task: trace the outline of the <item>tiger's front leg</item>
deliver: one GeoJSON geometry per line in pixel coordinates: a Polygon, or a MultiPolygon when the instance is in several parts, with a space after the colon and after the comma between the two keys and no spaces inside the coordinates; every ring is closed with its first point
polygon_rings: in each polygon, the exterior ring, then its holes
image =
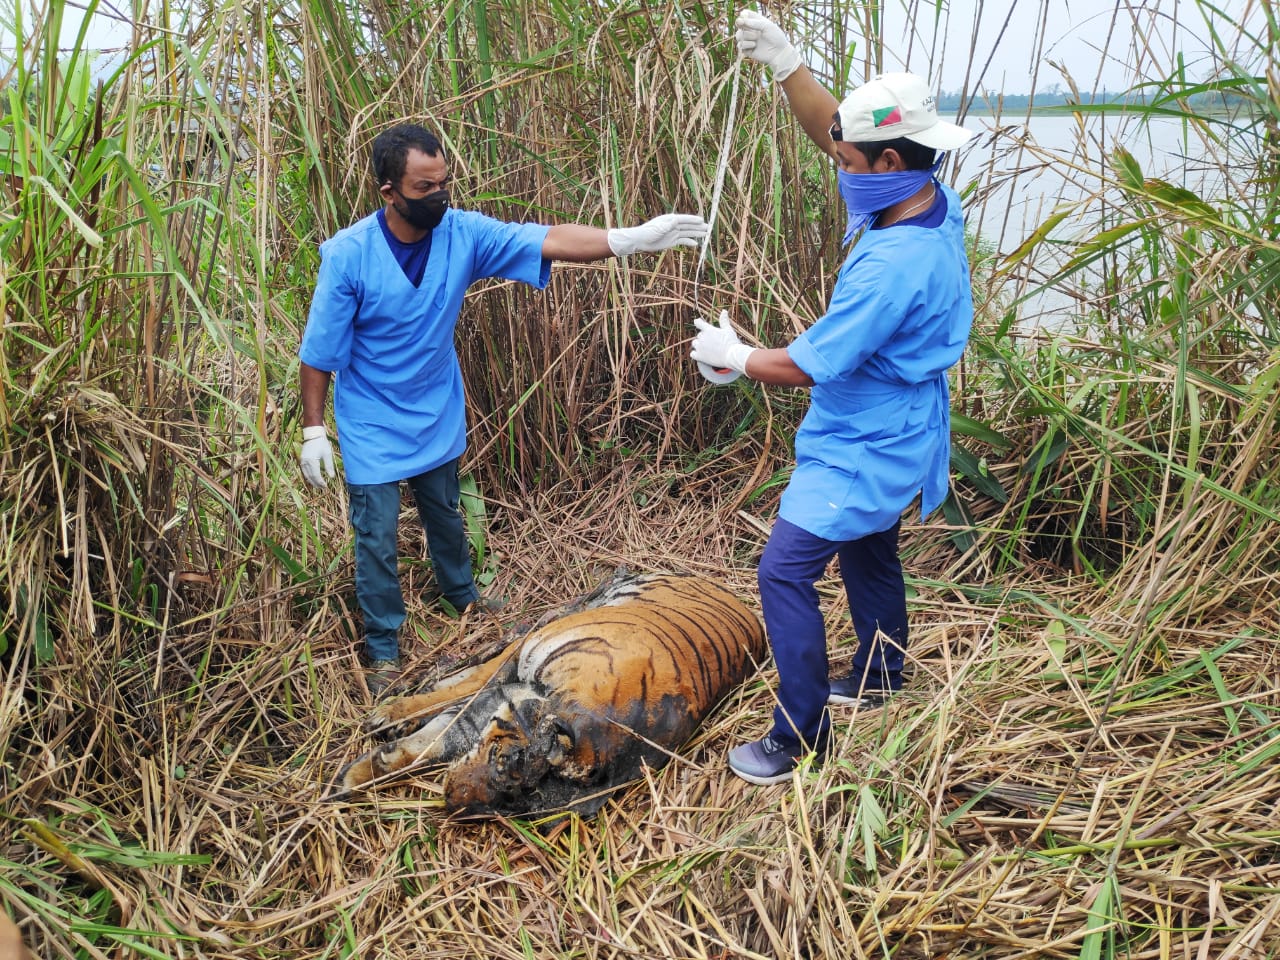
{"type": "Polygon", "coordinates": [[[340,771],[332,784],[326,800],[340,800],[369,783],[395,774],[419,763],[441,763],[450,761],[466,753],[474,743],[474,728],[464,715],[464,705],[437,714],[413,732],[376,747],[350,763],[340,771]]]}
{"type": "Polygon", "coordinates": [[[372,709],[362,723],[362,731],[376,742],[387,743],[411,735],[416,727],[429,723],[431,713],[455,714],[461,707],[454,698],[442,705],[439,698],[428,694],[399,697],[379,704],[372,709]]]}
{"type": "Polygon", "coordinates": [[[522,700],[538,697],[528,685],[495,683],[477,691],[463,701],[453,703],[441,711],[435,702],[429,703],[429,709],[437,711],[415,730],[368,752],[344,768],[334,781],[329,799],[339,799],[364,785],[420,764],[450,762],[469,753],[479,742],[482,732],[490,727],[496,715],[510,712],[513,697],[522,700]]]}
{"type": "Polygon", "coordinates": [[[392,740],[408,735],[414,724],[443,709],[451,709],[455,703],[477,697],[487,687],[515,680],[517,665],[516,653],[524,638],[519,638],[491,659],[443,678],[427,691],[392,699],[376,705],[370,712],[363,724],[364,732],[378,740],[392,740]]]}

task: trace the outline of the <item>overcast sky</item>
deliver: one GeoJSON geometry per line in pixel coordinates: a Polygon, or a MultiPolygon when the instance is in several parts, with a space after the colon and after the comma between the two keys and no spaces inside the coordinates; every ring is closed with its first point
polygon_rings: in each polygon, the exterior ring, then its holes
{"type": "MultiPolygon", "coordinates": [[[[1191,79],[1205,79],[1210,75],[1209,32],[1200,5],[1190,0],[942,0],[944,19],[936,30],[932,20],[936,0],[889,0],[885,3],[886,45],[891,57],[885,69],[909,68],[921,74],[931,74],[934,84],[945,90],[959,90],[968,72],[971,89],[980,77],[986,90],[1023,94],[1032,88],[1032,73],[1039,68],[1035,86],[1043,90],[1063,80],[1052,62],[1063,65],[1081,89],[1121,89],[1132,85],[1135,73],[1165,75],[1181,50],[1191,79]],[[908,36],[910,10],[916,13],[914,36],[908,36]]],[[[1228,21],[1216,23],[1221,34],[1234,44],[1240,38],[1240,23],[1261,24],[1260,0],[1216,0],[1215,5],[1228,14],[1228,21]]],[[[90,47],[113,48],[128,43],[129,27],[100,14],[93,19],[90,47]]],[[[68,6],[63,42],[70,46],[80,21],[76,10],[68,6]]],[[[768,13],[781,7],[778,3],[759,4],[768,13]]],[[[0,7],[14,1],[0,0],[0,7]]]]}
{"type": "MultiPolygon", "coordinates": [[[[945,90],[958,90],[968,76],[971,88],[981,75],[984,88],[995,92],[1026,93],[1036,72],[1035,86],[1043,90],[1058,81],[1067,86],[1058,65],[1067,71],[1081,89],[1121,89],[1132,85],[1135,76],[1166,76],[1181,51],[1191,79],[1207,79],[1212,72],[1210,29],[1202,12],[1203,5],[1187,0],[944,0],[942,22],[934,26],[935,0],[889,0],[885,3],[886,47],[898,59],[885,63],[885,69],[909,69],[931,75],[936,85],[945,90]],[[916,13],[914,36],[909,35],[911,9],[916,13]]],[[[1260,0],[1218,0],[1213,4],[1229,16],[1213,22],[1219,33],[1234,45],[1240,37],[1240,22],[1261,22],[1260,0]]]]}

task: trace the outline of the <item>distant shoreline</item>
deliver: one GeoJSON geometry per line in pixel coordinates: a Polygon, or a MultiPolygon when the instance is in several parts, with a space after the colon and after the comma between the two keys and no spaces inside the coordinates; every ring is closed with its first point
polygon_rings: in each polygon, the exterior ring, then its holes
{"type": "MultiPolygon", "coordinates": [[[[1187,99],[1184,106],[1165,97],[1157,104],[1141,97],[1134,97],[1124,94],[1086,93],[1072,96],[1070,100],[1063,94],[1056,92],[1041,94],[1004,94],[973,98],[968,107],[967,116],[1024,116],[1029,113],[1034,116],[1068,116],[1078,113],[1110,113],[1123,112],[1135,115],[1172,116],[1171,111],[1183,111],[1189,117],[1233,118],[1244,113],[1250,108],[1247,102],[1234,97],[1211,96],[1200,94],[1187,99]]],[[[966,99],[952,93],[938,96],[937,107],[940,114],[954,116],[965,105],[966,99]]]]}
{"type": "MultiPolygon", "coordinates": [[[[1020,118],[1028,115],[1046,117],[1068,117],[1080,112],[1102,115],[1098,105],[1085,105],[1085,111],[1074,111],[1069,105],[1059,104],[1044,106],[1005,105],[1002,111],[998,113],[987,105],[973,105],[966,113],[966,117],[981,117],[1020,118]]],[[[1155,119],[1176,119],[1176,115],[1168,112],[1166,107],[1157,113],[1151,113],[1146,104],[1136,103],[1126,104],[1107,104],[1106,113],[1115,116],[1125,112],[1127,116],[1134,117],[1148,114],[1155,119]]],[[[1230,119],[1241,118],[1243,112],[1226,108],[1195,107],[1185,112],[1186,119],[1208,118],[1219,119],[1230,119]]],[[[939,113],[944,116],[956,116],[957,108],[949,110],[939,107],[939,113]]]]}

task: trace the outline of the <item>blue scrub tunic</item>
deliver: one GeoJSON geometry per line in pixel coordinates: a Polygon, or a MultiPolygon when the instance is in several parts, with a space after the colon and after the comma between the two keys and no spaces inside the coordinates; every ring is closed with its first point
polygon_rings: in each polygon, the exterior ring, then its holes
{"type": "Polygon", "coordinates": [[[827,313],[787,348],[792,359],[813,381],[809,409],[796,435],[796,467],[780,502],[780,516],[814,535],[832,541],[846,541],[889,529],[919,493],[923,517],[936,508],[946,496],[949,482],[950,416],[946,371],[960,359],[970,331],[973,310],[960,200],[953,190],[941,184],[948,210],[941,224],[932,228],[904,223],[883,230],[865,230],[840,270],[827,313]]]}
{"type": "Polygon", "coordinates": [[[321,266],[300,349],[300,360],[314,368],[335,373],[334,408],[346,480],[353,484],[389,483],[417,476],[461,455],[467,442],[463,382],[454,343],[454,330],[467,288],[477,280],[496,276],[542,288],[549,282],[551,262],[542,258],[541,251],[549,226],[505,223],[474,212],[450,209],[432,233],[432,248],[422,280],[415,288],[392,254],[374,213],[341,231],[321,245],[321,266]]]}

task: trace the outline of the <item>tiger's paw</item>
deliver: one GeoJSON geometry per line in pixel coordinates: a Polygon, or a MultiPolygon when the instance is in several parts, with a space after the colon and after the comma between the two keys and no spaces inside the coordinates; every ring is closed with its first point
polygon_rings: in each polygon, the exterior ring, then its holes
{"type": "Polygon", "coordinates": [[[372,764],[371,755],[367,754],[342,768],[330,782],[323,798],[325,802],[335,802],[350,799],[362,785],[374,779],[376,775],[372,764]]]}
{"type": "Polygon", "coordinates": [[[369,713],[363,722],[363,732],[378,742],[395,740],[408,735],[421,726],[424,720],[423,710],[419,709],[411,702],[413,698],[397,698],[376,705],[369,713]]]}

